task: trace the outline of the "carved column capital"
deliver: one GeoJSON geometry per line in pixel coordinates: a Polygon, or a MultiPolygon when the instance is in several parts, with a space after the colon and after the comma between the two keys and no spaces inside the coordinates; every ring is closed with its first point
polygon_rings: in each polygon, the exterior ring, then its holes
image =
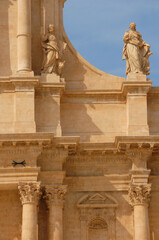
{"type": "Polygon", "coordinates": [[[129,195],[129,201],[130,205],[134,206],[137,205],[148,205],[150,201],[151,193],[151,184],[145,184],[141,185],[135,184],[131,184],[129,188],[128,197],[129,195]]]}
{"type": "Polygon", "coordinates": [[[39,200],[41,195],[41,189],[40,184],[42,183],[38,182],[20,182],[18,187],[20,195],[20,199],[23,205],[24,204],[31,203],[37,205],[38,205],[39,200]]]}
{"type": "Polygon", "coordinates": [[[44,200],[45,198],[49,208],[51,204],[56,205],[64,206],[63,205],[65,199],[65,195],[67,191],[67,186],[65,185],[47,185],[49,186],[45,186],[45,189],[44,200]]]}

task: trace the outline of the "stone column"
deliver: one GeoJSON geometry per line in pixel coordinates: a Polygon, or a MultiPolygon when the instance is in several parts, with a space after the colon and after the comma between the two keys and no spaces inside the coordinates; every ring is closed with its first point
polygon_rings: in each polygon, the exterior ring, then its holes
{"type": "Polygon", "coordinates": [[[31,72],[31,0],[18,0],[18,25],[17,44],[18,52],[18,72],[31,72]]]}
{"type": "Polygon", "coordinates": [[[132,206],[134,210],[134,240],[150,240],[149,219],[148,214],[148,207],[150,199],[151,185],[152,184],[145,184],[141,185],[137,184],[131,184],[129,190],[129,197],[130,203],[132,206]]]}
{"type": "Polygon", "coordinates": [[[63,185],[59,186],[46,186],[45,189],[45,199],[46,199],[49,210],[48,231],[48,240],[63,240],[63,210],[64,198],[67,190],[67,186],[63,185]]]}
{"type": "Polygon", "coordinates": [[[37,206],[41,195],[40,186],[40,182],[32,182],[24,183],[26,182],[21,182],[18,187],[20,194],[20,198],[23,206],[22,215],[22,240],[36,240],[38,239],[37,228],[37,206]]]}

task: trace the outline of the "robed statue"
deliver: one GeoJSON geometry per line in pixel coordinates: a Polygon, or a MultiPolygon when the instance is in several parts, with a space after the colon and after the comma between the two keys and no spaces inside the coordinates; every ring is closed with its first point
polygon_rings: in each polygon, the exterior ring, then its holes
{"type": "Polygon", "coordinates": [[[147,75],[151,74],[150,73],[149,61],[149,57],[152,53],[150,50],[150,45],[143,41],[142,36],[139,32],[136,31],[136,25],[135,23],[131,23],[129,27],[131,29],[130,30],[125,32],[125,34],[123,38],[123,40],[125,43],[123,50],[123,60],[127,59],[126,60],[126,75],[128,75],[128,73],[139,73],[147,75]]]}
{"type": "Polygon", "coordinates": [[[41,71],[43,73],[50,74],[55,73],[59,75],[61,75],[62,69],[64,66],[65,61],[62,60],[62,56],[67,44],[66,43],[62,43],[62,46],[60,50],[58,44],[58,43],[54,33],[54,25],[50,24],[49,24],[48,28],[48,32],[41,37],[41,44],[43,49],[44,55],[41,71]]]}

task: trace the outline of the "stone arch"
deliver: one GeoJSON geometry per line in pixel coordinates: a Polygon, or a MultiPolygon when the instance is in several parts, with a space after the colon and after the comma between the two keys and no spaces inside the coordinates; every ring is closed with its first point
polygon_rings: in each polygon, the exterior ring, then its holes
{"type": "Polygon", "coordinates": [[[107,227],[108,227],[106,222],[103,218],[97,217],[92,219],[91,219],[88,224],[88,228],[91,229],[107,229],[107,227]]]}

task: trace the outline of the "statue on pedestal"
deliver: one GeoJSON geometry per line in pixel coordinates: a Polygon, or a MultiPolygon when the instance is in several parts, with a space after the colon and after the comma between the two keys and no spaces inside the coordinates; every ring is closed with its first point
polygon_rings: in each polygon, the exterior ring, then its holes
{"type": "Polygon", "coordinates": [[[145,75],[149,75],[150,73],[149,61],[149,57],[152,53],[150,50],[150,45],[143,41],[142,36],[139,32],[136,31],[136,24],[134,23],[130,23],[130,27],[129,25],[130,30],[125,32],[125,34],[123,38],[123,40],[125,43],[123,50],[123,60],[127,59],[126,60],[127,64],[126,69],[126,75],[128,75],[128,73],[140,73],[145,75]]]}
{"type": "Polygon", "coordinates": [[[67,45],[63,43],[63,47],[61,51],[59,48],[58,43],[54,33],[54,26],[51,24],[49,24],[48,29],[48,33],[47,33],[41,37],[42,46],[44,54],[44,57],[41,70],[41,73],[50,74],[54,73],[60,75],[61,75],[64,64],[65,63],[62,59],[63,52],[66,46],[67,45]]]}

